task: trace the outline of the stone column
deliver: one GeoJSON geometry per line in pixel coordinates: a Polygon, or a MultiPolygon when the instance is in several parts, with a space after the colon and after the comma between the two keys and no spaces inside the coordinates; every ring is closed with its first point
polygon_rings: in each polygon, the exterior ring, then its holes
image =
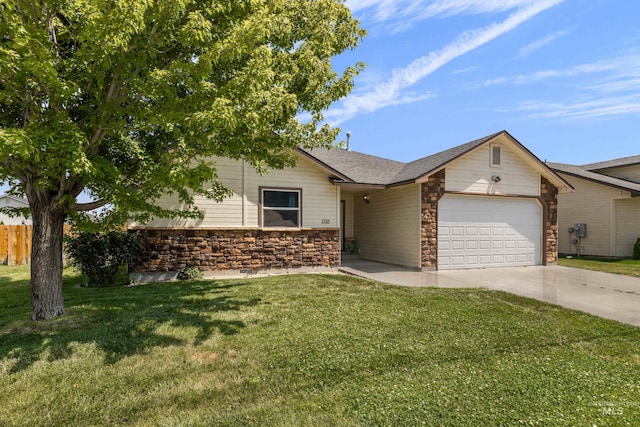
{"type": "Polygon", "coordinates": [[[541,176],[541,186],[539,199],[543,208],[543,248],[544,252],[542,261],[544,265],[553,264],[557,263],[558,255],[558,189],[545,178],[541,176]]]}
{"type": "Polygon", "coordinates": [[[421,207],[421,266],[423,271],[432,271],[437,270],[437,262],[438,258],[437,245],[438,237],[437,233],[438,221],[438,202],[445,192],[445,170],[442,170],[429,177],[428,181],[422,184],[421,207]]]}

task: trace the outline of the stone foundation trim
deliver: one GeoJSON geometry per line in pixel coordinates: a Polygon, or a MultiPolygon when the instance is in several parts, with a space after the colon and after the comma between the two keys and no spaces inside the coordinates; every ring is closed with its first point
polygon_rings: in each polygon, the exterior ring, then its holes
{"type": "Polygon", "coordinates": [[[296,269],[304,267],[338,267],[340,263],[339,229],[190,229],[141,229],[144,240],[144,250],[132,267],[133,273],[163,273],[176,272],[189,267],[195,267],[202,271],[252,271],[275,269],[296,269]]]}
{"type": "MultiPolygon", "coordinates": [[[[339,267],[301,267],[299,268],[287,268],[273,269],[251,270],[247,269],[207,271],[203,272],[203,279],[230,279],[241,278],[264,277],[294,274],[337,274],[340,272],[339,267]]],[[[129,276],[132,283],[136,284],[160,282],[172,281],[177,280],[178,271],[171,271],[167,272],[143,272],[131,273],[129,276]]]]}

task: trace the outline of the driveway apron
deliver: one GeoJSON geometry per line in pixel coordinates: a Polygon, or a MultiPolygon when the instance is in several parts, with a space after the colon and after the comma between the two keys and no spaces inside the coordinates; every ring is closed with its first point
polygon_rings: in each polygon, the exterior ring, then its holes
{"type": "Polygon", "coordinates": [[[532,298],[629,324],[640,326],[640,278],[605,273],[559,266],[542,266],[457,270],[431,272],[421,272],[414,269],[358,259],[344,260],[340,271],[379,281],[398,285],[409,286],[455,288],[484,288],[503,291],[518,295],[532,298]]]}

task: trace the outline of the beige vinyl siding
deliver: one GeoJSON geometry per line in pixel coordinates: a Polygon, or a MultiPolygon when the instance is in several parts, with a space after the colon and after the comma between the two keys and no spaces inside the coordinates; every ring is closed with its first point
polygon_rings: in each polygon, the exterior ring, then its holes
{"type": "Polygon", "coordinates": [[[575,188],[575,193],[558,194],[558,203],[559,247],[559,253],[576,253],[575,245],[570,246],[568,228],[573,226],[577,223],[587,223],[587,236],[581,239],[581,253],[585,255],[606,256],[615,256],[612,246],[613,235],[612,215],[615,211],[616,199],[631,197],[629,193],[621,190],[564,174],[559,174],[575,188]]]}
{"type": "Polygon", "coordinates": [[[259,176],[252,167],[248,169],[246,192],[248,200],[248,223],[253,227],[258,225],[259,208],[259,187],[292,188],[302,188],[302,227],[309,228],[339,228],[338,199],[339,189],[330,183],[327,173],[322,171],[306,158],[300,157],[296,167],[282,170],[274,170],[265,175],[259,176]]]}
{"type": "Polygon", "coordinates": [[[445,187],[446,191],[482,194],[490,194],[538,196],[540,191],[540,176],[534,169],[511,149],[510,144],[503,143],[501,144],[488,144],[453,162],[446,170],[446,180],[445,187]],[[491,147],[501,145],[501,167],[491,167],[491,147]],[[499,176],[501,180],[497,183],[492,180],[492,176],[499,176]]]}
{"type": "Polygon", "coordinates": [[[638,238],[640,238],[640,198],[634,198],[630,199],[615,200],[616,212],[616,227],[615,256],[622,257],[631,257],[633,253],[633,247],[638,238]]]}
{"type": "Polygon", "coordinates": [[[640,165],[632,165],[628,166],[624,166],[612,168],[603,169],[596,171],[599,173],[618,178],[635,182],[640,183],[640,165]]]}
{"type": "Polygon", "coordinates": [[[354,197],[355,217],[354,231],[361,258],[366,259],[413,267],[420,267],[420,184],[414,184],[385,190],[367,192],[371,203],[367,204],[363,201],[362,195],[354,197]]]}
{"type": "MultiPolygon", "coordinates": [[[[144,224],[147,228],[255,228],[259,226],[259,215],[260,187],[302,189],[302,228],[339,228],[339,211],[338,207],[339,189],[329,182],[327,173],[305,158],[299,157],[296,167],[282,170],[275,170],[261,176],[249,165],[241,161],[221,158],[215,158],[219,179],[225,186],[233,191],[233,195],[220,202],[196,196],[196,202],[205,215],[202,220],[180,219],[156,219],[144,224]]],[[[179,206],[176,196],[164,196],[159,202],[160,206],[171,208],[179,206]]]]}

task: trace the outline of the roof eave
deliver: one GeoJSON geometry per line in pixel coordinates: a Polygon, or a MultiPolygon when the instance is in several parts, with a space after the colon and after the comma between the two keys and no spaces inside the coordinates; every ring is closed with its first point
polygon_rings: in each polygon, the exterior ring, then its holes
{"type": "Polygon", "coordinates": [[[383,184],[361,183],[351,181],[347,181],[336,179],[330,179],[333,184],[339,187],[349,189],[360,189],[364,190],[369,189],[384,189],[388,187],[387,185],[383,184]]]}
{"type": "Polygon", "coordinates": [[[562,170],[557,170],[557,171],[566,175],[572,176],[578,178],[598,184],[617,189],[629,192],[632,197],[640,197],[640,191],[626,187],[622,185],[617,185],[613,183],[606,182],[595,178],[589,177],[583,175],[562,170]]]}
{"type": "Polygon", "coordinates": [[[598,162],[582,165],[580,167],[585,170],[590,171],[594,171],[614,168],[640,165],[640,161],[639,156],[630,156],[627,157],[598,162]]]}
{"type": "Polygon", "coordinates": [[[297,147],[296,150],[297,152],[318,165],[319,166],[332,174],[338,177],[346,182],[353,182],[353,180],[315,157],[301,148],[297,147]]]}

